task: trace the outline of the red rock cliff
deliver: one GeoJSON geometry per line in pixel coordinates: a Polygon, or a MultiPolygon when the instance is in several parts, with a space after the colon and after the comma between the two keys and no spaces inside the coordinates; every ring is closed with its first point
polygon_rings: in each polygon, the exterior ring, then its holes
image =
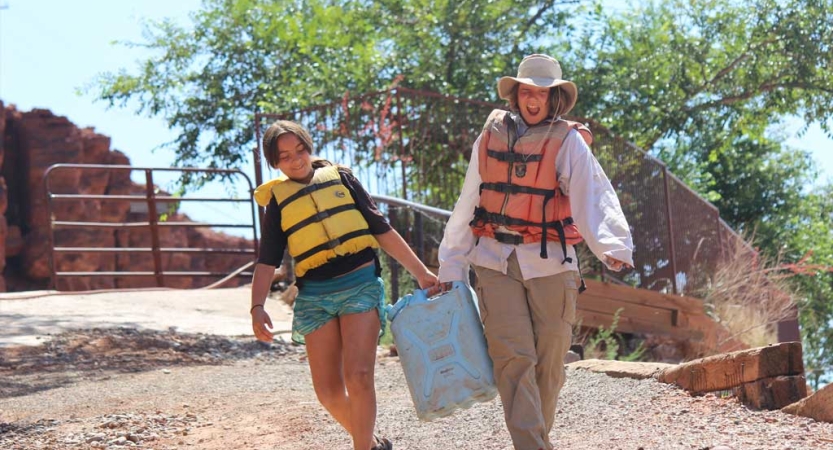
{"type": "MultiPolygon", "coordinates": [[[[49,255],[50,251],[47,199],[43,179],[46,169],[55,163],[130,165],[129,159],[121,152],[110,149],[110,137],[95,133],[91,128],[80,129],[64,117],[56,116],[47,110],[37,109],[27,112],[18,111],[13,105],[6,107],[0,102],[0,235],[0,251],[7,256],[0,263],[4,275],[0,279],[0,291],[17,291],[49,288],[50,277],[49,255]]],[[[132,183],[129,171],[86,171],[63,170],[50,175],[52,194],[144,194],[145,186],[132,183]]],[[[153,271],[153,259],[149,253],[85,253],[60,253],[56,257],[56,270],[71,272],[153,271]]],[[[130,202],[85,200],[68,202],[52,202],[53,220],[93,222],[134,222],[148,220],[145,212],[131,212],[130,202]]],[[[62,247],[150,247],[150,233],[146,227],[134,230],[96,229],[59,229],[54,234],[55,244],[62,247]]],[[[160,246],[175,248],[226,248],[253,249],[253,241],[207,229],[173,227],[160,229],[160,246]]],[[[176,252],[162,254],[164,270],[230,272],[252,259],[254,255],[196,254],[176,252]]],[[[76,290],[156,286],[155,277],[73,277],[59,279],[58,290],[76,290]]],[[[165,286],[184,288],[204,286],[216,280],[211,278],[165,277],[165,286]]],[[[187,216],[175,212],[168,220],[189,221],[187,216]]],[[[247,281],[241,278],[234,285],[247,281]]]]}

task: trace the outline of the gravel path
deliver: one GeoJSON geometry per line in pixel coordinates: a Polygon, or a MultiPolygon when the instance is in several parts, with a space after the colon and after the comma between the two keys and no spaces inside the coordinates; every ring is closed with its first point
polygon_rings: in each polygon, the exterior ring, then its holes
{"type": "MultiPolygon", "coordinates": [[[[251,448],[282,450],[351,448],[347,437],[316,402],[302,350],[282,343],[265,346],[248,339],[229,339],[211,336],[152,332],[85,330],[57,337],[50,345],[36,349],[18,348],[0,350],[0,449],[174,449],[185,448],[215,450],[251,448]]],[[[649,380],[616,379],[587,371],[568,369],[568,380],[562,394],[553,439],[557,449],[694,449],[703,450],[725,445],[732,449],[833,449],[833,425],[775,412],[751,412],[732,399],[713,396],[692,397],[680,390],[649,380]]],[[[511,449],[498,399],[428,424],[417,420],[397,358],[381,356],[377,366],[377,386],[379,402],[378,432],[392,439],[396,449],[511,449]]]]}

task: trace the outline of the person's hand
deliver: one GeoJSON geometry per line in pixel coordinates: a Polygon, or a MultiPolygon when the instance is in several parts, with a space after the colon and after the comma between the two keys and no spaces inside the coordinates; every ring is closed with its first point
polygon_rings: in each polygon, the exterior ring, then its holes
{"type": "Polygon", "coordinates": [[[429,271],[426,271],[418,277],[417,276],[417,281],[421,289],[426,290],[429,296],[434,295],[430,292],[434,291],[434,292],[438,291],[438,287],[439,283],[438,277],[433,273],[429,271]]]}
{"type": "Polygon", "coordinates": [[[611,270],[616,271],[620,271],[625,268],[633,268],[630,264],[611,257],[606,255],[606,263],[611,270]]]}
{"type": "Polygon", "coordinates": [[[270,331],[273,327],[270,317],[263,307],[254,307],[251,313],[252,315],[252,326],[256,339],[263,342],[271,342],[273,339],[273,333],[270,331]]]}
{"type": "Polygon", "coordinates": [[[452,282],[445,282],[443,283],[439,283],[434,287],[426,292],[429,297],[450,291],[453,285],[452,282]]]}

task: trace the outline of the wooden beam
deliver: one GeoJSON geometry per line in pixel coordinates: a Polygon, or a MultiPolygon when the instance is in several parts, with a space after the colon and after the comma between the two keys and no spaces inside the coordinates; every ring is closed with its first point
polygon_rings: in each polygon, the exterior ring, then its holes
{"type": "MultiPolygon", "coordinates": [[[[690,316],[704,316],[704,309],[701,301],[693,298],[671,295],[591,280],[586,280],[589,288],[578,298],[577,313],[583,326],[592,327],[610,327],[617,311],[621,310],[617,327],[618,332],[666,335],[681,339],[701,340],[706,330],[701,326],[690,329],[690,316]]],[[[702,319],[694,323],[703,324],[702,319]]]]}
{"type": "Polygon", "coordinates": [[[588,290],[583,293],[582,296],[592,293],[592,295],[609,299],[635,304],[681,311],[694,314],[704,314],[703,302],[698,299],[684,296],[665,294],[659,292],[608,283],[604,283],[596,280],[586,280],[588,290]]]}
{"type": "Polygon", "coordinates": [[[660,381],[678,386],[690,392],[699,393],[730,389],[743,384],[774,377],[803,375],[804,371],[801,342],[791,342],[718,355],[688,362],[667,370],[659,377],[660,381]]]}

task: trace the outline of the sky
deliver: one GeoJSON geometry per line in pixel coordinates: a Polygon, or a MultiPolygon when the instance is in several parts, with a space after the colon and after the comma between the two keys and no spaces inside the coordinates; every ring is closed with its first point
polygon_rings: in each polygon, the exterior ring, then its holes
{"type": "MultiPolygon", "coordinates": [[[[113,45],[114,41],[141,42],[141,20],[170,18],[184,24],[189,23],[188,13],[199,8],[200,0],[0,0],[0,98],[6,105],[15,104],[20,112],[42,107],[67,118],[80,127],[94,127],[96,131],[111,138],[111,147],[127,154],[133,166],[164,167],[172,165],[174,157],[173,151],[153,150],[176,136],[161,118],[140,117],[131,109],[108,109],[106,103],[94,101],[93,94],[79,95],[77,90],[87,85],[100,73],[117,71],[123,68],[134,72],[139,61],[149,56],[148,51],[113,45]]],[[[790,145],[811,152],[823,174],[820,180],[833,179],[833,143],[816,124],[802,136],[795,134],[801,126],[801,121],[793,117],[786,122],[796,132],[788,132],[790,145]]],[[[192,219],[220,223],[229,223],[224,216],[240,214],[217,205],[184,208],[192,219]]],[[[226,189],[211,185],[203,195],[224,195],[226,189]]],[[[246,171],[254,183],[253,170],[249,162],[246,171]]]]}

